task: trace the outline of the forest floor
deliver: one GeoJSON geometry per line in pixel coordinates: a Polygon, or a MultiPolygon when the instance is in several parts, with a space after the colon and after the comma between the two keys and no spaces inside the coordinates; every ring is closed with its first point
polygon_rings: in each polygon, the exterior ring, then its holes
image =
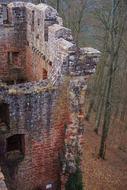
{"type": "Polygon", "coordinates": [[[115,129],[115,130],[111,132],[107,143],[106,152],[106,159],[104,160],[98,159],[98,153],[100,141],[100,133],[98,136],[93,130],[93,125],[91,124],[87,121],[85,121],[85,128],[86,130],[84,136],[84,152],[83,156],[84,174],[84,178],[85,190],[126,190],[127,188],[127,150],[125,146],[124,148],[125,142],[127,146],[127,135],[126,137],[124,132],[122,137],[119,133],[119,130],[115,129]],[[116,132],[117,130],[117,133],[113,133],[116,132]],[[122,145],[121,143],[122,140],[122,145]]]}

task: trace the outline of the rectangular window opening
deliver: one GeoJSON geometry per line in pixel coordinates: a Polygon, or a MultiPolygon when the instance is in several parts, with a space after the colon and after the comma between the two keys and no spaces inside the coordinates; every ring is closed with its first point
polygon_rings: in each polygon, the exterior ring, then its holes
{"type": "Polygon", "coordinates": [[[5,127],[6,129],[9,128],[10,121],[9,106],[9,105],[5,103],[1,103],[0,106],[0,127],[1,131],[3,127],[3,131],[5,127]]]}
{"type": "Polygon", "coordinates": [[[25,144],[24,135],[22,134],[17,134],[15,135],[14,135],[6,139],[6,148],[7,158],[10,160],[15,160],[21,158],[23,158],[25,153],[25,144]]]}

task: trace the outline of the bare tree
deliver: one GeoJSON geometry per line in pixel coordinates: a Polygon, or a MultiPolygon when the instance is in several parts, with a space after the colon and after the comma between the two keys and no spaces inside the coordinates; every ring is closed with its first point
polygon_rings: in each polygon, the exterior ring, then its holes
{"type": "Polygon", "coordinates": [[[80,37],[81,31],[84,26],[84,16],[87,3],[87,0],[72,0],[66,1],[68,0],[64,0],[59,4],[60,6],[60,14],[62,17],[64,21],[65,26],[71,29],[75,40],[77,44],[78,45],[80,41],[80,37]]]}
{"type": "Polygon", "coordinates": [[[120,50],[122,43],[122,36],[124,32],[125,23],[126,17],[126,12],[124,8],[124,4],[122,0],[112,0],[112,5],[111,10],[108,15],[108,19],[102,19],[103,22],[106,29],[106,33],[108,34],[108,41],[106,50],[107,54],[106,65],[108,66],[107,71],[106,87],[105,92],[105,98],[104,107],[105,105],[104,113],[104,117],[102,129],[102,134],[99,152],[99,157],[104,159],[105,158],[106,144],[106,140],[108,135],[111,117],[112,105],[111,107],[112,101],[111,103],[112,92],[112,88],[114,73],[115,72],[117,68],[120,50]]]}

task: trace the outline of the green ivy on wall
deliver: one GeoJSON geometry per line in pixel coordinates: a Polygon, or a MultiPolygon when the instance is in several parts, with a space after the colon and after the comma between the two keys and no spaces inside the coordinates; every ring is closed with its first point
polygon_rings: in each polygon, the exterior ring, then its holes
{"type": "Polygon", "coordinates": [[[83,190],[82,175],[82,173],[79,167],[76,172],[73,174],[71,174],[69,178],[67,183],[66,184],[65,189],[68,190],[83,190]]]}

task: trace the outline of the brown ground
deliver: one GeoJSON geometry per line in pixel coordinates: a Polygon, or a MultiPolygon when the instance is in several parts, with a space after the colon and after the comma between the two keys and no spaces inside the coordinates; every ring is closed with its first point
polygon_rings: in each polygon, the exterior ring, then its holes
{"type": "Polygon", "coordinates": [[[96,135],[91,124],[90,123],[86,121],[86,129],[84,137],[84,176],[85,190],[127,190],[127,150],[125,146],[126,144],[127,146],[127,135],[125,135],[125,131],[123,134],[120,134],[119,129],[119,127],[112,130],[110,133],[109,139],[107,143],[106,160],[102,160],[97,158],[99,146],[100,139],[100,135],[96,135]]]}

